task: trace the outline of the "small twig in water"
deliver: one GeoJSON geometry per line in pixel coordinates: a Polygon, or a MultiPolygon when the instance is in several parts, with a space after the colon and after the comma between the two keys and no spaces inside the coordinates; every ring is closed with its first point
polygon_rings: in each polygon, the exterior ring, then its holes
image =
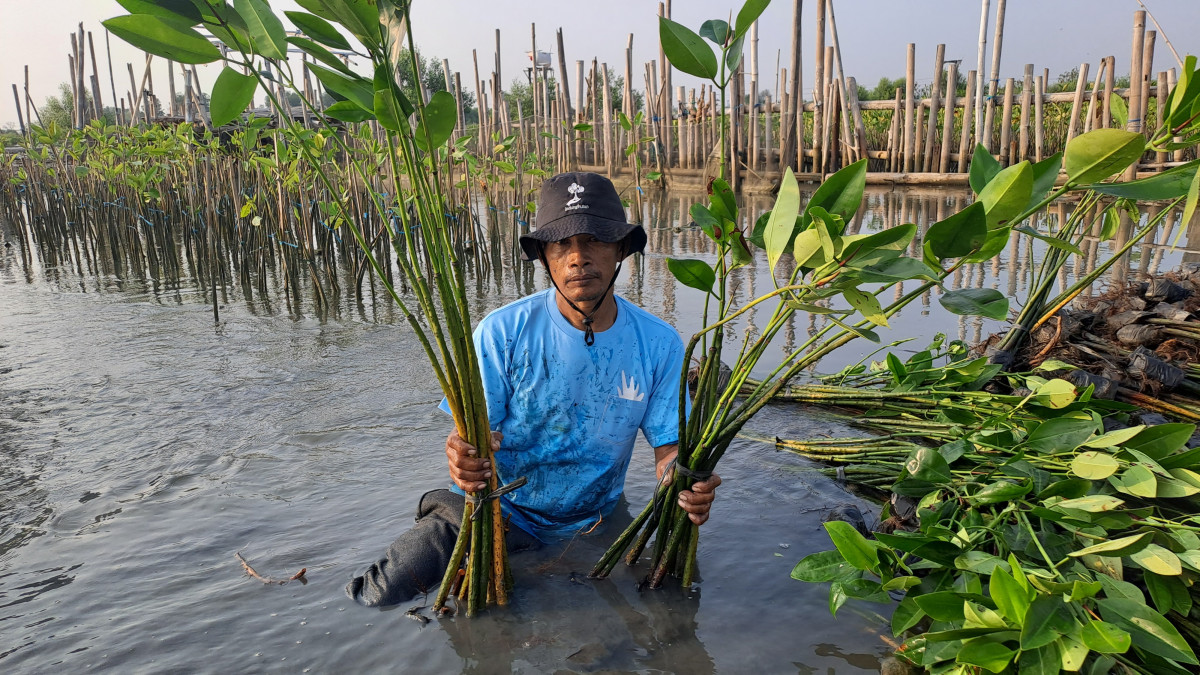
{"type": "Polygon", "coordinates": [[[297,580],[306,583],[306,567],[301,569],[296,573],[287,579],[276,579],[268,577],[264,577],[254,570],[245,558],[239,552],[235,552],[235,556],[239,561],[248,575],[261,581],[266,584],[283,585],[291,581],[297,580]]]}

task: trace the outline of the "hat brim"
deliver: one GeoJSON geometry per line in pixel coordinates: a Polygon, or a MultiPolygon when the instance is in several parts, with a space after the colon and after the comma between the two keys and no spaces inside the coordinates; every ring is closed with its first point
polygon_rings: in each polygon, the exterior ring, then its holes
{"type": "Polygon", "coordinates": [[[643,226],[622,221],[610,220],[582,213],[577,213],[564,216],[528,234],[522,235],[519,239],[525,261],[539,260],[540,245],[563,240],[579,234],[591,234],[601,241],[612,243],[626,241],[625,255],[642,252],[648,239],[643,226]]]}

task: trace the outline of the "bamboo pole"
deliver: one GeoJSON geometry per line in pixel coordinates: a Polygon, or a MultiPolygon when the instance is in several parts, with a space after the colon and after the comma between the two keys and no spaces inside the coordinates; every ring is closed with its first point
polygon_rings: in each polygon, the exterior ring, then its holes
{"type": "MultiPolygon", "coordinates": [[[[850,120],[850,112],[846,97],[847,81],[843,68],[838,33],[833,5],[833,0],[826,0],[828,7],[828,17],[831,37],[833,44],[834,62],[838,77],[839,85],[839,105],[843,113],[841,119],[843,136],[851,143],[852,153],[851,162],[865,155],[865,147],[860,147],[857,140],[857,136],[850,133],[853,124],[850,120]]],[[[800,110],[804,108],[801,103],[800,110]]],[[[799,86],[796,91],[800,91],[799,86]]]]}
{"type": "Polygon", "coordinates": [[[986,102],[986,111],[982,136],[982,143],[990,152],[994,152],[992,145],[992,133],[994,121],[995,100],[998,89],[1003,36],[1003,30],[1005,19],[1006,0],[998,0],[995,30],[989,82],[989,90],[986,102]]]}
{"type": "Polygon", "coordinates": [[[560,27],[557,31],[556,35],[558,58],[560,86],[562,90],[562,103],[560,107],[569,123],[573,123],[575,112],[572,106],[566,64],[564,42],[562,28],[560,27]]]}
{"type": "Polygon", "coordinates": [[[818,0],[816,15],[815,63],[814,68],[814,105],[813,148],[814,152],[813,171],[819,173],[823,172],[822,158],[825,151],[825,139],[821,131],[825,128],[824,92],[826,75],[824,65],[825,44],[826,36],[826,6],[823,1],[818,0]]]}
{"type": "Polygon", "coordinates": [[[902,157],[903,153],[903,131],[901,127],[902,94],[900,88],[896,88],[894,97],[892,121],[889,136],[889,171],[894,172],[900,172],[903,167],[902,157]]]}
{"type": "Polygon", "coordinates": [[[100,80],[98,70],[98,64],[95,54],[94,41],[92,32],[88,31],[87,38],[89,53],[92,66],[92,87],[93,101],[95,113],[97,119],[103,119],[103,109],[104,109],[100,87],[100,80]]]}
{"type": "Polygon", "coordinates": [[[611,179],[614,175],[615,168],[612,133],[612,107],[610,99],[610,80],[606,63],[601,63],[603,88],[602,92],[604,140],[603,144],[606,172],[611,179]]]}
{"type": "MultiPolygon", "coordinates": [[[[1146,13],[1143,9],[1134,13],[1134,20],[1132,37],[1129,97],[1129,116],[1125,130],[1138,133],[1142,133],[1142,120],[1141,116],[1142,102],[1142,89],[1145,36],[1145,25],[1146,13]]],[[[1137,161],[1126,170],[1124,176],[1126,181],[1136,179],[1137,167],[1137,161]]]]}
{"type": "Polygon", "coordinates": [[[854,122],[854,132],[855,140],[854,144],[857,150],[855,160],[869,156],[865,125],[857,91],[858,86],[854,77],[848,77],[847,82],[847,88],[846,95],[848,99],[849,112],[854,122]]]}
{"type": "Polygon", "coordinates": [[[1066,138],[1067,144],[1075,137],[1077,125],[1078,125],[1082,107],[1084,94],[1086,90],[1088,72],[1090,65],[1088,62],[1082,62],[1079,67],[1079,75],[1077,80],[1077,84],[1069,118],[1066,138]]]}
{"type": "Polygon", "coordinates": [[[1012,117],[1015,82],[1015,78],[1007,78],[1005,86],[1003,109],[1001,120],[999,155],[1001,159],[1001,163],[1007,166],[1013,163],[1010,141],[1012,126],[1012,117]]]}
{"type": "MultiPolygon", "coordinates": [[[[952,143],[954,121],[956,105],[957,61],[950,61],[946,76],[946,104],[944,110],[944,120],[942,128],[940,160],[938,164],[938,171],[943,174],[948,172],[952,143]]],[[[968,125],[969,107],[964,104],[963,122],[968,125]]]]}
{"type": "Polygon", "coordinates": [[[1110,128],[1112,124],[1111,105],[1112,96],[1115,90],[1115,56],[1110,55],[1107,59],[1107,70],[1105,80],[1105,87],[1102,105],[1102,128],[1110,128]]]}
{"type": "Polygon", "coordinates": [[[1034,129],[1034,161],[1039,162],[1043,160],[1045,142],[1044,133],[1045,129],[1044,120],[1044,115],[1045,75],[1039,75],[1035,80],[1034,129]]]}
{"type": "Polygon", "coordinates": [[[22,116],[21,102],[17,85],[13,82],[12,87],[18,120],[20,134],[23,136],[27,135],[27,131],[23,115],[22,116]]]}
{"type": "MultiPolygon", "coordinates": [[[[978,76],[974,87],[969,88],[967,93],[970,100],[973,90],[973,109],[969,118],[974,120],[976,136],[977,140],[983,127],[983,91],[984,81],[983,76],[985,63],[987,36],[987,29],[990,11],[990,0],[982,0],[980,16],[980,25],[978,41],[977,67],[976,72],[978,76]]],[[[964,126],[969,127],[967,110],[964,108],[964,126]]],[[[960,158],[960,171],[964,162],[960,158]]]]}
{"type": "Polygon", "coordinates": [[[1013,163],[1019,162],[1028,158],[1028,152],[1030,141],[1031,106],[1033,97],[1033,64],[1026,64],[1024,71],[1021,98],[1021,108],[1018,131],[1018,151],[1013,163]]]}
{"type": "Polygon", "coordinates": [[[915,141],[915,105],[914,94],[915,60],[916,48],[914,43],[907,43],[907,56],[905,94],[904,143],[904,159],[902,171],[906,173],[914,171],[915,141]]]}
{"type": "MultiPolygon", "coordinates": [[[[106,28],[105,33],[105,39],[106,55],[110,80],[110,84],[112,99],[114,102],[114,109],[116,108],[118,99],[115,88],[115,81],[111,53],[109,33],[106,28]]],[[[119,125],[124,123],[119,114],[115,123],[119,125]]],[[[28,120],[28,113],[26,117],[28,120]]]]}
{"type": "MultiPolygon", "coordinates": [[[[938,44],[935,53],[935,65],[929,109],[929,118],[925,134],[923,156],[922,171],[931,172],[934,164],[934,145],[937,126],[937,118],[941,100],[941,91],[945,52],[945,44],[938,44]]],[[[952,118],[952,108],[947,108],[947,117],[952,118]]],[[[948,87],[953,87],[955,83],[951,82],[948,87]]]]}
{"type": "MultiPolygon", "coordinates": [[[[781,152],[780,169],[791,166],[798,171],[803,159],[798,152],[800,145],[796,136],[803,98],[799,91],[800,82],[799,73],[801,62],[800,48],[802,48],[801,33],[802,0],[793,0],[793,16],[791,30],[792,46],[789,88],[791,95],[786,116],[781,123],[781,152]]],[[[822,0],[818,0],[819,4],[824,4],[822,0]]]]}
{"type": "Polygon", "coordinates": [[[1092,89],[1089,101],[1087,118],[1082,129],[1084,133],[1089,132],[1099,127],[1100,123],[1099,102],[1099,92],[1102,79],[1104,78],[1107,65],[1107,60],[1102,57],[1092,89]]]}
{"type": "Polygon", "coordinates": [[[967,115],[967,111],[973,109],[978,111],[980,102],[976,96],[980,93],[980,81],[976,71],[972,70],[968,72],[965,94],[968,100],[964,104],[964,112],[960,134],[958,168],[959,173],[967,173],[970,155],[971,121],[967,115]]]}

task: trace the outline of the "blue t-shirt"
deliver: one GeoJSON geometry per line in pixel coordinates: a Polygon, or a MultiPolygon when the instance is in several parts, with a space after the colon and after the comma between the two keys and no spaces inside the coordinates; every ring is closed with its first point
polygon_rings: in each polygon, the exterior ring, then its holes
{"type": "Polygon", "coordinates": [[[551,288],[492,311],[473,332],[483,377],[491,428],[504,434],[502,445],[494,460],[504,482],[525,476],[529,483],[502,498],[502,504],[512,523],[536,536],[562,536],[588,529],[612,510],[621,495],[638,428],[653,448],[678,442],[678,397],[684,344],[674,327],[618,296],[618,313],[613,327],[595,334],[594,346],[586,346],[583,332],[573,327],[559,311],[551,288]]]}

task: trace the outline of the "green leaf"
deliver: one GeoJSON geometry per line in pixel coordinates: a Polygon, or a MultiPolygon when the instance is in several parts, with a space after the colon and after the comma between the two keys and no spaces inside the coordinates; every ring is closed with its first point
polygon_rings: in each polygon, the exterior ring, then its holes
{"type": "Polygon", "coordinates": [[[1072,139],[1068,144],[1065,157],[1065,168],[1070,181],[1077,184],[1091,183],[1103,180],[1123,170],[1140,158],[1145,147],[1145,140],[1141,134],[1115,129],[1097,129],[1072,139]]]}
{"type": "Polygon", "coordinates": [[[793,247],[793,255],[797,266],[804,267],[816,254],[822,250],[822,243],[820,235],[816,228],[809,228],[811,229],[803,230],[796,234],[793,247]]]}
{"type": "Polygon", "coordinates": [[[829,319],[834,323],[848,332],[876,343],[881,342],[878,334],[871,330],[844,322],[829,314],[829,319]]]}
{"type": "Polygon", "coordinates": [[[704,43],[703,39],[684,26],[664,17],[659,17],[660,44],[665,55],[673,66],[684,73],[712,81],[718,74],[718,67],[715,55],[710,47],[704,43]]]}
{"type": "Polygon", "coordinates": [[[733,72],[736,70],[742,58],[744,42],[744,36],[738,36],[730,45],[726,51],[726,72],[731,77],[733,72]]]}
{"type": "MultiPolygon", "coordinates": [[[[1154,603],[1156,609],[1158,613],[1166,615],[1176,604],[1175,596],[1190,600],[1188,585],[1182,580],[1181,575],[1162,575],[1147,571],[1143,575],[1143,581],[1154,603]]],[[[1180,614],[1187,616],[1187,611],[1181,609],[1180,614]]],[[[1187,600],[1184,600],[1183,604],[1187,604],[1187,600]]]]}
{"type": "Polygon", "coordinates": [[[949,465],[940,453],[934,448],[923,447],[914,451],[904,466],[912,478],[933,483],[948,483],[952,480],[949,465]]]}
{"type": "Polygon", "coordinates": [[[1112,624],[1096,620],[1091,620],[1084,626],[1081,636],[1084,643],[1088,648],[1099,653],[1108,654],[1116,654],[1125,653],[1131,645],[1131,637],[1129,633],[1112,624]]]}
{"type": "Polygon", "coordinates": [[[996,567],[991,574],[988,591],[990,596],[1004,616],[1018,626],[1022,626],[1033,596],[1032,593],[1016,582],[1011,574],[1003,568],[996,567]]]}
{"type": "Polygon", "coordinates": [[[930,226],[924,236],[925,248],[939,260],[962,257],[980,250],[988,236],[986,216],[983,203],[977,201],[955,214],[930,226]]]}
{"type": "Polygon", "coordinates": [[[279,19],[263,0],[233,0],[235,8],[245,23],[253,44],[254,51],[258,54],[270,59],[286,59],[287,47],[285,30],[279,19]]]}
{"type": "Polygon", "coordinates": [[[393,3],[380,0],[297,0],[297,4],[312,13],[339,24],[370,49],[381,46],[381,26],[383,13],[387,11],[392,17],[400,11],[393,3]]]}
{"type": "Polygon", "coordinates": [[[1111,557],[1119,557],[1132,554],[1143,549],[1151,543],[1152,533],[1144,532],[1139,534],[1127,536],[1093,545],[1080,550],[1069,552],[1070,557],[1080,557],[1086,555],[1101,555],[1111,557]]]}
{"type": "Polygon", "coordinates": [[[1128,108],[1124,99],[1119,95],[1114,92],[1109,97],[1109,105],[1110,111],[1115,127],[1120,128],[1127,126],[1129,118],[1128,108]]]}
{"type": "Polygon", "coordinates": [[[708,293],[712,293],[716,280],[715,272],[708,264],[700,260],[692,259],[676,259],[667,257],[667,268],[674,277],[686,286],[708,293]]]}
{"type": "Polygon", "coordinates": [[[251,102],[257,87],[257,81],[254,76],[241,74],[225,65],[219,75],[212,90],[210,112],[213,125],[219,127],[229,123],[238,118],[251,102]]]}
{"type": "Polygon", "coordinates": [[[349,101],[339,101],[328,107],[322,112],[327,116],[344,122],[353,123],[362,122],[374,118],[373,112],[364,109],[360,106],[349,101]]]}
{"type": "Polygon", "coordinates": [[[220,50],[185,22],[147,14],[135,14],[115,17],[102,22],[107,29],[119,38],[148,53],[168,59],[189,64],[202,64],[221,60],[220,50]]]}
{"type": "Polygon", "coordinates": [[[978,195],[995,176],[1002,170],[1002,166],[981,143],[976,145],[970,165],[969,182],[973,192],[978,195]]]}
{"type": "Polygon", "coordinates": [[[393,132],[409,131],[410,127],[408,120],[413,111],[412,106],[394,80],[391,66],[386,63],[382,63],[376,68],[373,85],[374,92],[373,107],[377,118],[381,126],[393,132]]]}
{"type": "Polygon", "coordinates": [[[738,219],[737,199],[728,183],[720,178],[714,178],[711,182],[709,188],[711,207],[714,216],[735,223],[738,219]]]}
{"type": "Polygon", "coordinates": [[[1060,672],[1061,660],[1057,643],[1052,643],[1033,650],[1023,651],[1018,656],[1019,675],[1056,675],[1060,672]]]}
{"type": "Polygon", "coordinates": [[[1140,451],[1155,460],[1161,460],[1184,447],[1186,443],[1195,432],[1197,425],[1189,424],[1173,423],[1147,427],[1129,441],[1123,444],[1124,448],[1140,451]]]}
{"type": "MultiPolygon", "coordinates": [[[[1188,219],[1180,221],[1186,223],[1191,223],[1197,207],[1198,202],[1200,202],[1200,170],[1198,170],[1190,183],[1185,201],[1182,217],[1188,219]]],[[[1185,228],[1181,228],[1176,235],[1173,245],[1178,242],[1179,237],[1183,232],[1185,228]]]]}
{"type": "MultiPolygon", "coordinates": [[[[856,275],[857,279],[864,283],[878,283],[891,284],[910,279],[921,279],[934,280],[938,279],[938,273],[923,262],[913,258],[899,257],[860,269],[856,275]]],[[[812,230],[807,230],[796,236],[799,243],[800,236],[812,230]]]]}
{"type": "Polygon", "coordinates": [[[855,288],[848,288],[843,291],[843,295],[851,305],[867,320],[884,327],[888,326],[887,319],[878,300],[874,295],[860,291],[855,288]]]}
{"type": "Polygon", "coordinates": [[[1075,401],[1076,393],[1074,385],[1065,380],[1056,378],[1048,381],[1036,388],[1034,401],[1039,405],[1054,409],[1060,409],[1075,401]]]}
{"type": "Polygon", "coordinates": [[[1144,604],[1122,599],[1105,598],[1097,601],[1103,620],[1130,633],[1134,646],[1156,655],[1182,663],[1193,665],[1200,665],[1192,649],[1173,625],[1165,618],[1144,604]]]}
{"type": "Polygon", "coordinates": [[[1137,436],[1142,430],[1146,428],[1143,424],[1137,426],[1111,431],[1091,439],[1083,444],[1084,447],[1107,448],[1115,447],[1124,443],[1137,436]]]}
{"type": "Polygon", "coordinates": [[[851,525],[843,521],[827,521],[824,525],[838,551],[849,564],[860,570],[873,571],[877,570],[879,563],[878,552],[876,548],[851,525]]]}
{"type": "Polygon", "coordinates": [[[768,262],[773,275],[777,262],[790,243],[799,209],[799,188],[794,175],[788,167],[782,179],[779,192],[764,233],[768,262]]]}
{"type": "MultiPolygon", "coordinates": [[[[853,217],[862,203],[866,180],[867,160],[863,159],[847,166],[825,179],[813,194],[806,207],[801,219],[801,228],[808,228],[812,219],[812,209],[818,207],[830,214],[840,216],[843,222],[849,222],[853,217]]],[[[840,231],[833,234],[841,235],[840,231]]]]}
{"type": "Polygon", "coordinates": [[[1157,495],[1157,480],[1150,469],[1141,465],[1134,465],[1125,470],[1120,477],[1116,486],[1118,490],[1138,497],[1152,498],[1157,495]]]}
{"type": "Polygon", "coordinates": [[[1182,568],[1179,557],[1169,550],[1156,544],[1150,544],[1142,550],[1129,554],[1129,558],[1144,569],[1153,573],[1165,576],[1176,576],[1182,574],[1182,568]]]}
{"type": "Polygon", "coordinates": [[[1072,243],[1056,236],[1043,234],[1028,226],[1021,226],[1014,229],[1014,231],[1019,232],[1040,240],[1055,248],[1074,255],[1083,256],[1082,250],[1072,243]]]}
{"type": "Polygon", "coordinates": [[[1028,160],[1004,169],[993,178],[979,194],[978,201],[984,204],[987,224],[989,231],[1002,227],[1026,209],[1031,197],[1033,188],[1033,172],[1028,160]]]}
{"type": "Polygon", "coordinates": [[[349,76],[353,76],[354,72],[331,52],[326,48],[307,38],[296,36],[291,36],[286,39],[288,43],[304,52],[318,61],[349,76]]]}
{"type": "Polygon", "coordinates": [[[897,258],[907,249],[917,232],[917,227],[914,223],[894,226],[872,234],[844,236],[840,257],[844,265],[853,268],[861,268],[897,258]]]}
{"type": "Polygon", "coordinates": [[[919,608],[936,621],[964,621],[963,605],[964,597],[958,593],[950,591],[941,591],[914,596],[919,608]]]}
{"type": "Polygon", "coordinates": [[[310,13],[294,11],[285,11],[284,13],[297,28],[310,38],[322,44],[335,49],[352,50],[351,45],[332,24],[322,18],[310,13]]]}
{"type": "Polygon", "coordinates": [[[1147,177],[1125,182],[1111,183],[1096,183],[1079,186],[1080,189],[1092,190],[1101,194],[1142,201],[1168,200],[1186,196],[1198,173],[1200,166],[1200,160],[1194,160],[1187,163],[1147,177]]]}
{"type": "Polygon", "coordinates": [[[431,152],[446,143],[452,134],[457,123],[457,103],[453,94],[443,90],[435,92],[431,95],[428,104],[422,108],[414,134],[414,141],[418,147],[427,152],[431,152]]]}
{"type": "Polygon", "coordinates": [[[1076,479],[1067,478],[1054,482],[1038,493],[1037,497],[1044,500],[1054,496],[1061,496],[1065,499],[1077,499],[1085,496],[1092,488],[1092,480],[1076,479]]]}
{"type": "Polygon", "coordinates": [[[992,575],[996,569],[1009,569],[1008,563],[995,555],[981,551],[969,551],[957,557],[955,561],[955,568],[983,575],[992,575]]]}
{"type": "Polygon", "coordinates": [[[192,26],[200,23],[204,20],[201,14],[191,0],[117,0],[119,4],[131,14],[146,14],[158,16],[162,18],[187,22],[192,26]]]}
{"type": "Polygon", "coordinates": [[[1032,481],[1027,479],[1019,483],[1006,480],[1000,480],[989,484],[973,495],[967,497],[968,502],[977,506],[1009,502],[1023,497],[1032,490],[1032,481]]]}
{"type": "Polygon", "coordinates": [[[736,38],[746,34],[755,20],[757,20],[769,4],[770,0],[746,0],[741,9],[738,11],[735,23],[734,36],[736,38]]]}
{"type": "Polygon", "coordinates": [[[334,94],[353,103],[368,112],[374,112],[374,90],[371,82],[359,76],[350,77],[315,64],[309,64],[308,68],[327,89],[334,94]]]}
{"type": "Polygon", "coordinates": [[[994,673],[1000,673],[1010,664],[1017,652],[1000,643],[988,641],[981,639],[975,639],[965,643],[956,656],[956,663],[972,665],[994,673]]]}
{"type": "Polygon", "coordinates": [[[810,554],[796,564],[791,573],[793,579],[805,582],[817,583],[839,581],[844,581],[861,577],[861,571],[848,564],[838,551],[834,550],[810,554]]]}
{"type": "Polygon", "coordinates": [[[1091,495],[1078,498],[1064,500],[1052,505],[1056,508],[1079,510],[1091,513],[1097,513],[1114,510],[1124,504],[1124,501],[1116,497],[1109,495],[1091,495]]]}
{"type": "Polygon", "coordinates": [[[922,619],[926,616],[925,612],[919,608],[916,602],[915,597],[910,595],[905,597],[899,604],[894,611],[891,621],[891,627],[894,635],[899,635],[913,627],[922,619]]]}
{"type": "Polygon", "coordinates": [[[1026,209],[1032,208],[1042,201],[1052,190],[1061,170],[1063,157],[1062,151],[1032,165],[1033,179],[1033,187],[1031,197],[1026,209]]]}
{"type": "Polygon", "coordinates": [[[1074,450],[1094,434],[1097,428],[1096,422],[1091,416],[1080,413],[1072,413],[1072,416],[1052,418],[1042,423],[1031,433],[1026,441],[1026,445],[1031,449],[1041,453],[1054,453],[1074,450]]]}
{"type": "Polygon", "coordinates": [[[715,19],[713,20],[706,20],[701,26],[699,32],[699,36],[708,39],[718,45],[723,47],[726,43],[730,36],[730,27],[728,23],[722,20],[715,19]]]}
{"type": "Polygon", "coordinates": [[[1035,649],[1054,642],[1058,637],[1071,631],[1074,621],[1066,605],[1061,598],[1053,596],[1040,596],[1031,603],[1021,630],[1020,644],[1022,651],[1035,649]]]}
{"type": "Polygon", "coordinates": [[[973,289],[969,288],[950,291],[942,295],[939,299],[940,304],[950,312],[960,315],[979,315],[994,319],[1001,320],[1006,319],[1008,312],[1008,299],[996,289],[973,289]]]}

